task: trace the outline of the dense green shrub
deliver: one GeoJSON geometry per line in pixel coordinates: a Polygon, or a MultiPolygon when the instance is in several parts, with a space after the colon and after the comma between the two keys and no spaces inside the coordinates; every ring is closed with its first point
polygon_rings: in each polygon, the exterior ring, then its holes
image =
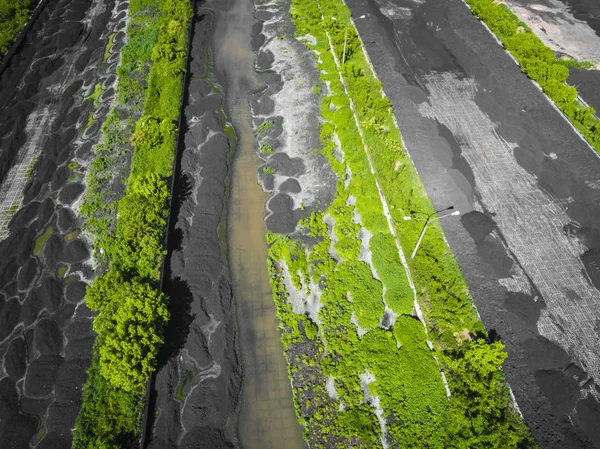
{"type": "Polygon", "coordinates": [[[0,56],[7,52],[12,42],[27,22],[36,3],[32,0],[0,0],[0,56]]]}
{"type": "Polygon", "coordinates": [[[168,319],[165,296],[148,284],[136,280],[126,281],[119,272],[113,270],[95,280],[92,288],[88,288],[86,298],[87,307],[100,312],[94,320],[94,329],[99,335],[99,363],[101,375],[116,387],[128,391],[142,391],[150,373],[154,368],[156,356],[159,346],[163,343],[162,330],[168,319]]]}
{"type": "Polygon", "coordinates": [[[136,392],[129,392],[114,386],[101,375],[99,369],[98,354],[95,352],[93,362],[88,372],[88,376],[84,389],[83,406],[77,417],[73,431],[73,448],[84,449],[121,449],[125,447],[134,447],[138,440],[138,431],[141,414],[143,409],[142,396],[136,392]]]}

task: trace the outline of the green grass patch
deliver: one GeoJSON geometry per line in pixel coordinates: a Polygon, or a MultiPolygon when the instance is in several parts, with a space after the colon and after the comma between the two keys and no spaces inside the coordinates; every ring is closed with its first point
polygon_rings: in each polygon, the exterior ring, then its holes
{"type": "Polygon", "coordinates": [[[274,124],[273,120],[267,120],[260,124],[257,129],[257,133],[259,137],[263,135],[268,131],[271,129],[274,124]]]}
{"type": "Polygon", "coordinates": [[[583,70],[589,70],[595,67],[597,65],[591,61],[580,61],[566,57],[561,57],[556,59],[556,63],[569,67],[575,68],[583,70]]]}
{"type": "Polygon", "coordinates": [[[61,265],[63,264],[59,265],[56,271],[56,275],[57,279],[62,280],[64,277],[68,268],[66,265],[61,265]]]}
{"type": "Polygon", "coordinates": [[[260,144],[260,149],[261,153],[266,154],[272,154],[274,150],[272,145],[268,142],[267,142],[260,144]]]}
{"type": "Polygon", "coordinates": [[[63,279],[63,283],[66,285],[70,284],[74,282],[79,281],[79,277],[76,275],[72,275],[74,276],[70,276],[63,279]]]}
{"type": "Polygon", "coordinates": [[[54,227],[50,224],[44,231],[36,240],[33,253],[36,256],[40,256],[42,250],[44,245],[49,237],[54,233],[54,227]]]}

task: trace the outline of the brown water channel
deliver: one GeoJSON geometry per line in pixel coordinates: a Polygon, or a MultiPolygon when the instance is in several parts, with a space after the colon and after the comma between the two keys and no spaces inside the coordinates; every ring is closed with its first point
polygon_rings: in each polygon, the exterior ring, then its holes
{"type": "Polygon", "coordinates": [[[229,256],[234,296],[237,304],[240,336],[239,340],[244,370],[244,386],[239,421],[240,444],[246,449],[258,449],[281,448],[292,449],[305,447],[293,407],[292,393],[281,342],[266,262],[267,257],[266,232],[264,221],[266,196],[257,182],[257,169],[259,161],[256,152],[250,109],[250,92],[261,87],[254,71],[255,54],[252,50],[250,40],[254,6],[249,0],[230,0],[225,12],[220,13],[214,39],[215,51],[215,65],[218,72],[226,72],[228,105],[238,138],[238,145],[232,171],[228,221],[228,234],[229,256]]]}

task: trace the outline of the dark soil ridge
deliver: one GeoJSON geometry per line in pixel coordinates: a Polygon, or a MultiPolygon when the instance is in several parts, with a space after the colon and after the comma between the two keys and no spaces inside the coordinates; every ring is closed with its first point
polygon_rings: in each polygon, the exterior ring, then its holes
{"type": "Polygon", "coordinates": [[[107,62],[102,64],[109,35],[125,28],[124,11],[114,0],[95,2],[88,0],[58,0],[44,8],[27,37],[0,77],[0,157],[4,174],[26,139],[23,130],[29,114],[37,108],[49,108],[54,114],[45,131],[46,138],[31,177],[25,188],[22,206],[9,224],[10,235],[0,243],[3,256],[0,263],[0,356],[5,373],[0,380],[0,448],[23,448],[32,444],[39,448],[71,447],[72,428],[81,403],[81,390],[91,358],[91,350],[94,339],[89,311],[83,301],[86,282],[93,276],[88,239],[78,233],[83,223],[76,213],[86,174],[86,167],[93,158],[92,146],[100,139],[99,129],[112,102],[118,54],[123,43],[116,41],[107,62]],[[99,82],[105,91],[100,98],[101,107],[96,110],[92,101],[85,101],[99,82]],[[91,113],[98,123],[83,130],[91,113]]]}
{"type": "Polygon", "coordinates": [[[223,448],[238,447],[236,431],[237,413],[242,374],[237,352],[233,299],[228,279],[226,257],[220,235],[224,223],[229,164],[233,148],[225,133],[224,94],[208,63],[214,20],[213,11],[200,9],[204,2],[198,0],[192,30],[190,66],[184,93],[184,120],[180,130],[183,134],[178,151],[173,198],[163,285],[170,298],[171,319],[165,333],[165,344],[159,353],[157,371],[150,395],[149,410],[157,410],[158,414],[150,419],[147,430],[152,432],[146,446],[151,448],[176,447],[200,447],[223,448]]]}

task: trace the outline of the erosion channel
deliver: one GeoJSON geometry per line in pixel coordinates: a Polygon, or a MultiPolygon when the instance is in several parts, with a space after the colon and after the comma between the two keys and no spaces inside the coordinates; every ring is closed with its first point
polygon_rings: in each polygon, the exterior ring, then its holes
{"type": "Polygon", "coordinates": [[[255,74],[255,55],[251,43],[254,20],[254,3],[248,0],[196,2],[188,81],[186,86],[183,125],[184,139],[180,145],[169,238],[165,288],[171,299],[171,317],[152,392],[150,407],[157,412],[150,426],[149,448],[194,447],[264,449],[285,447],[291,449],[305,447],[295,413],[269,280],[265,220],[266,196],[258,183],[257,170],[259,166],[251,110],[251,93],[265,88],[255,74]]]}

